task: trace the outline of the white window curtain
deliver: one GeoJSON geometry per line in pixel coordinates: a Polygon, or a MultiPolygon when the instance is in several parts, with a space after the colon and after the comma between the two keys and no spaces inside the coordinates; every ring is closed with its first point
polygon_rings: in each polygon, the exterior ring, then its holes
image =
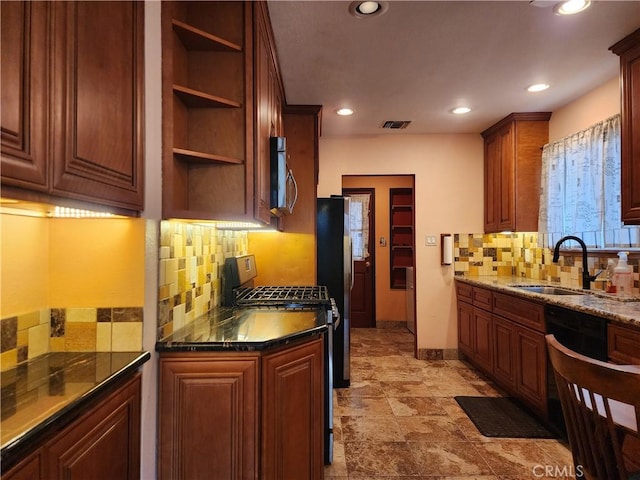
{"type": "Polygon", "coordinates": [[[542,157],[541,185],[539,219],[539,231],[543,244],[552,247],[564,235],[575,235],[581,237],[589,247],[640,247],[640,227],[623,225],[621,221],[620,140],[620,115],[618,114],[584,130],[544,146],[542,157]]]}
{"type": "Polygon", "coordinates": [[[370,194],[356,194],[350,196],[350,233],[352,241],[352,247],[354,259],[361,260],[369,256],[369,247],[368,243],[369,235],[369,214],[370,194]]]}

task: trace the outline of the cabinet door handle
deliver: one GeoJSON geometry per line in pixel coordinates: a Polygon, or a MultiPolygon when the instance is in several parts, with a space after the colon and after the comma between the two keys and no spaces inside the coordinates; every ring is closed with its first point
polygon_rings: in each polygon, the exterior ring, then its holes
{"type": "Polygon", "coordinates": [[[293,200],[288,207],[290,212],[292,213],[298,198],[298,187],[295,178],[291,169],[288,169],[288,176],[291,180],[293,184],[294,188],[294,196],[293,200]]]}

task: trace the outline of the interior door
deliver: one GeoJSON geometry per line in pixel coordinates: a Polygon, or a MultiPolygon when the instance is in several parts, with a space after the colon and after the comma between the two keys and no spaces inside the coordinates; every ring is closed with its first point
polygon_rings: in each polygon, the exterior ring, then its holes
{"type": "Polygon", "coordinates": [[[351,197],[350,207],[351,217],[351,234],[353,249],[353,285],[351,293],[351,328],[375,328],[376,324],[375,317],[375,286],[373,281],[375,269],[375,250],[373,241],[375,229],[374,221],[375,189],[371,188],[345,188],[342,193],[351,197]]]}

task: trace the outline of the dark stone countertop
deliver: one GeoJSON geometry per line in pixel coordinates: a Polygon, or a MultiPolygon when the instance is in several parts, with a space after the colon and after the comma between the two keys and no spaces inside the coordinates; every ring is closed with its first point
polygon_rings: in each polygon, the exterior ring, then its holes
{"type": "Polygon", "coordinates": [[[490,276],[463,276],[456,276],[455,280],[502,292],[543,303],[550,304],[605,318],[614,322],[640,328],[640,299],[630,299],[635,301],[623,301],[603,292],[594,290],[586,291],[564,286],[558,283],[547,281],[506,276],[502,277],[490,276]],[[518,288],[519,285],[533,285],[552,286],[570,290],[576,290],[576,295],[551,295],[533,292],[518,288]]]}
{"type": "Polygon", "coordinates": [[[1,458],[3,469],[15,460],[25,448],[30,448],[38,438],[61,423],[77,409],[82,407],[119,380],[134,372],[151,357],[149,352],[60,352],[46,354],[2,372],[0,376],[1,386],[1,458]]]}
{"type": "Polygon", "coordinates": [[[295,340],[320,334],[327,330],[326,310],[321,307],[309,310],[217,307],[156,343],[156,350],[160,352],[183,351],[258,351],[289,343],[295,340]]]}

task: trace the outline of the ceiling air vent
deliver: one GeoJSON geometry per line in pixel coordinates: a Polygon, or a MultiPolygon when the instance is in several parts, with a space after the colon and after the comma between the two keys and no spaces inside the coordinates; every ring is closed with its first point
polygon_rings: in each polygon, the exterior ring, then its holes
{"type": "Polygon", "coordinates": [[[412,121],[385,121],[381,127],[381,128],[390,129],[403,129],[407,127],[411,122],[412,121]]]}

